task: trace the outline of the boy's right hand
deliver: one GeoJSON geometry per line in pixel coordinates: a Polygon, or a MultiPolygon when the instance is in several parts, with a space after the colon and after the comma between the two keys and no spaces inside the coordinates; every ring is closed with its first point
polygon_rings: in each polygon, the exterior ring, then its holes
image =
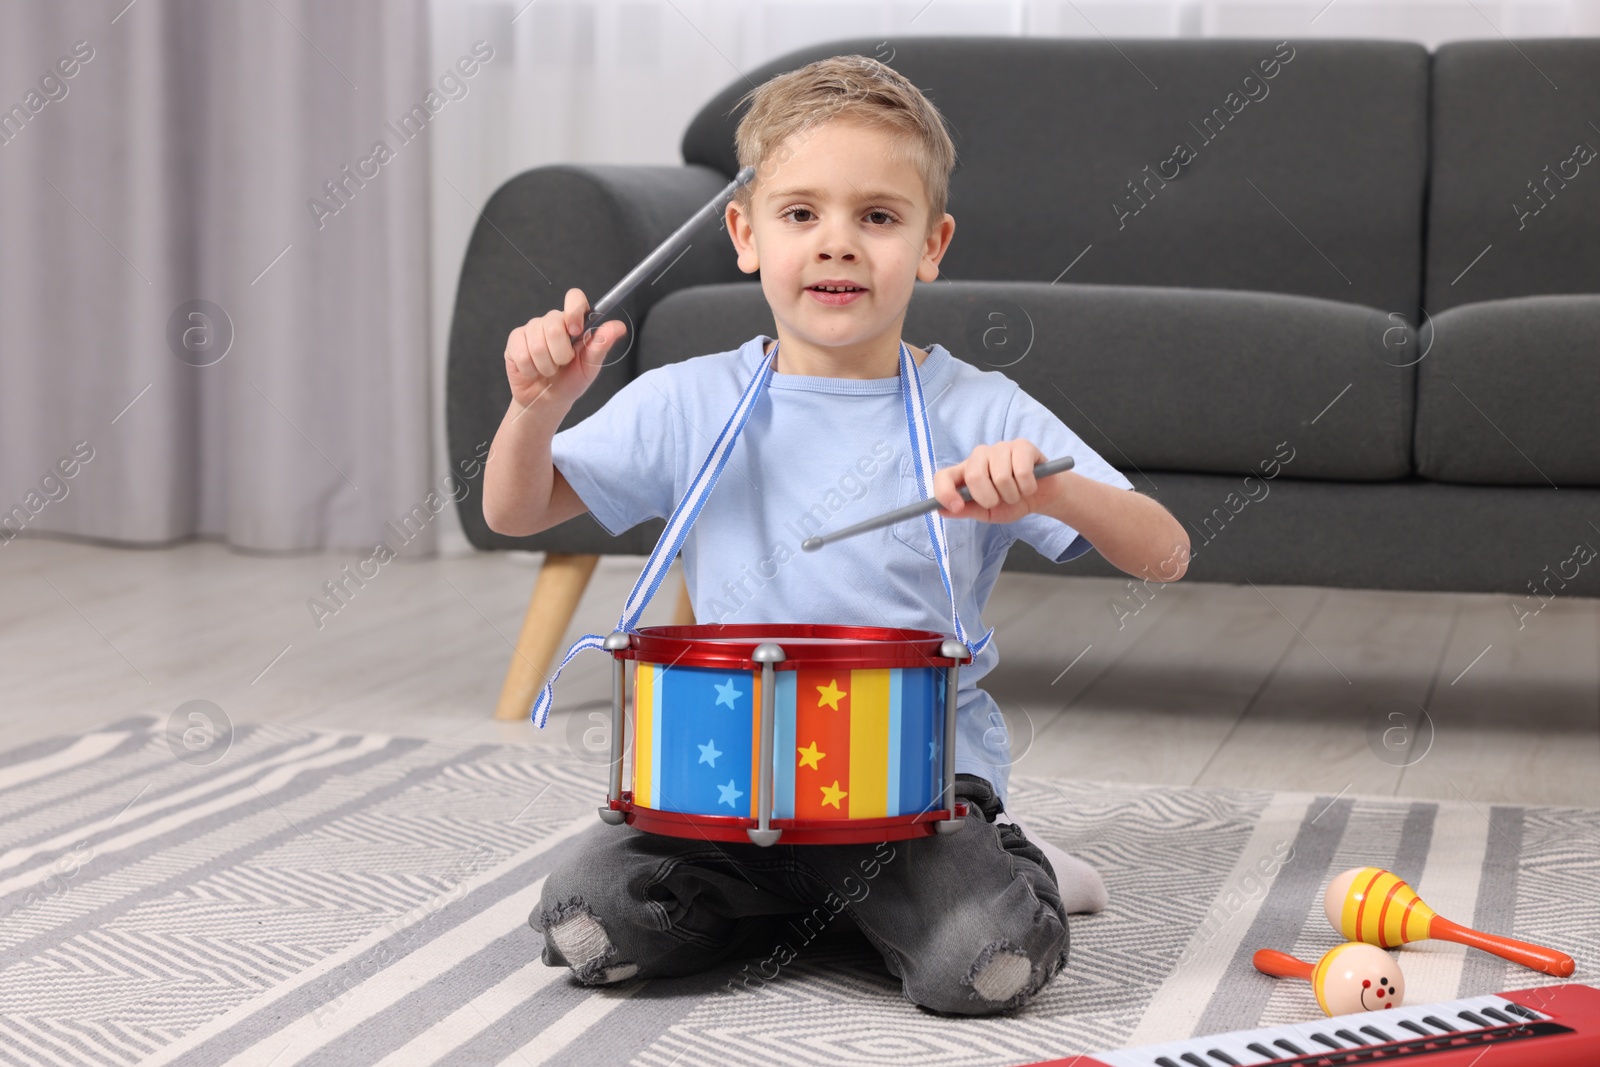
{"type": "Polygon", "coordinates": [[[546,400],[566,408],[576,401],[595,379],[612,345],[626,333],[628,327],[619,320],[607,320],[575,343],[570,338],[579,333],[591,309],[581,289],[573,288],[567,292],[564,310],[554,309],[513,330],[509,336],[505,354],[506,370],[514,401],[524,408],[548,392],[546,400]]]}

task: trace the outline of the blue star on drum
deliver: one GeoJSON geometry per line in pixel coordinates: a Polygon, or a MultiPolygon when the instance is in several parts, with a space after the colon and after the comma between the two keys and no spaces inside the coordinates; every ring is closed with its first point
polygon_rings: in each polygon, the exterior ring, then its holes
{"type": "Polygon", "coordinates": [[[758,708],[754,703],[752,677],[696,667],[641,665],[648,674],[643,691],[635,694],[651,720],[648,738],[641,732],[640,741],[650,745],[653,768],[649,806],[666,811],[754,816],[754,739],[758,734],[758,708]]]}

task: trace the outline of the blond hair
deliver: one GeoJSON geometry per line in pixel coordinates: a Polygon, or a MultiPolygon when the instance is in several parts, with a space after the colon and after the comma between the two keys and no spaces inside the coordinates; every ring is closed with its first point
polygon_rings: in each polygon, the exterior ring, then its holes
{"type": "Polygon", "coordinates": [[[929,205],[928,232],[945,214],[950,172],[954,169],[956,152],[940,112],[907,77],[878,60],[863,55],[841,55],[823,59],[772,78],[742,96],[733,109],[748,100],[752,105],[736,127],[735,144],[739,168],[757,167],[756,180],[741,187],[735,199],[748,216],[756,183],[772,174],[768,161],[792,135],[804,134],[835,118],[848,118],[888,132],[892,158],[911,163],[921,175],[929,205]]]}

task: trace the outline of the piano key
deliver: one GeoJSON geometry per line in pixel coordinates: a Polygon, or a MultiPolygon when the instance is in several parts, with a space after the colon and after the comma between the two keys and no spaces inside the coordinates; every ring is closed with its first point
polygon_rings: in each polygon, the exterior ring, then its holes
{"type": "Polygon", "coordinates": [[[1412,1019],[1406,1018],[1398,1020],[1398,1025],[1403,1028],[1423,1037],[1430,1037],[1437,1036],[1437,1031],[1432,1030],[1424,1026],[1419,1021],[1412,1019]]]}
{"type": "Polygon", "coordinates": [[[1382,1043],[1390,1043],[1396,1039],[1377,1027],[1370,1024],[1365,1024],[1360,1027],[1362,1032],[1377,1038],[1382,1043]]]}
{"type": "MultiPolygon", "coordinates": [[[[1444,1032],[1453,1033],[1458,1032],[1459,1028],[1448,1023],[1434,1015],[1432,1014],[1423,1017],[1424,1022],[1444,1032]]],[[[1485,1027],[1492,1024],[1484,1023],[1485,1027]]]]}
{"type": "Polygon", "coordinates": [[[1187,1067],[1178,1058],[1182,1052],[1188,1050],[1192,1043],[1188,1041],[1180,1041],[1146,1045],[1131,1049],[1096,1053],[1096,1058],[1113,1067],[1187,1067]]]}
{"type": "Polygon", "coordinates": [[[1470,1022],[1481,1028],[1488,1028],[1494,1025],[1490,1021],[1470,1010],[1462,1010],[1457,1013],[1459,1017],[1465,1019],[1470,1022]]]}
{"type": "MultiPolygon", "coordinates": [[[[1173,1061],[1173,1067],[1251,1067],[1283,1058],[1283,1053],[1270,1050],[1265,1054],[1258,1055],[1230,1045],[1226,1035],[1209,1035],[1151,1047],[1148,1051],[1173,1061]]],[[[1146,1059],[1141,1062],[1156,1067],[1165,1067],[1156,1059],[1146,1059]]]]}
{"type": "MultiPolygon", "coordinates": [[[[1333,1037],[1337,1021],[1334,1017],[1294,1025],[1299,1036],[1290,1035],[1288,1040],[1304,1047],[1307,1055],[1319,1053],[1326,1049],[1343,1050],[1349,1047],[1346,1043],[1333,1037]]],[[[1357,1048],[1369,1043],[1355,1042],[1357,1048]]]]}
{"type": "MultiPolygon", "coordinates": [[[[1252,1032],[1211,1035],[1197,1041],[1197,1048],[1203,1049],[1206,1055],[1217,1058],[1219,1053],[1230,1058],[1241,1067],[1250,1067],[1282,1058],[1281,1052],[1262,1045],[1252,1032]]],[[[1226,1060],[1218,1059],[1218,1064],[1226,1064],[1226,1060]]]]}
{"type": "Polygon", "coordinates": [[[1279,1026],[1262,1028],[1230,1034],[1214,1035],[1194,1041],[1194,1046],[1198,1052],[1217,1048],[1237,1060],[1244,1067],[1251,1067],[1255,1065],[1283,1059],[1287,1054],[1281,1049],[1273,1047],[1270,1043],[1275,1039],[1282,1038],[1297,1042],[1303,1039],[1303,1032],[1296,1026],[1279,1026]]]}
{"type": "Polygon", "coordinates": [[[1313,1021],[1308,1023],[1288,1024],[1256,1031],[1256,1035],[1263,1044],[1277,1050],[1275,1054],[1280,1059],[1290,1055],[1304,1056],[1321,1047],[1311,1037],[1312,1031],[1325,1028],[1322,1023],[1313,1021]]]}
{"type": "MultiPolygon", "coordinates": [[[[1442,1009],[1468,1009],[1481,1012],[1485,1008],[1493,1008],[1500,1011],[1507,1011],[1514,1015],[1520,1015],[1522,1011],[1531,1011],[1519,1005],[1514,1005],[1499,994],[1484,996],[1443,1003],[1433,1006],[1442,1009]]],[[[1534,1020],[1550,1018],[1537,1012],[1532,1012],[1531,1016],[1523,1016],[1534,1020]]]]}
{"type": "Polygon", "coordinates": [[[1336,1017],[1328,1020],[1327,1024],[1319,1030],[1318,1034],[1325,1036],[1331,1036],[1338,1039],[1337,1044],[1328,1046],[1342,1050],[1353,1047],[1358,1048],[1366,1048],[1375,1043],[1375,1039],[1358,1035],[1346,1027],[1335,1028],[1340,1019],[1336,1017]]]}
{"type": "Polygon", "coordinates": [[[1536,1012],[1520,1004],[1509,1001],[1503,1001],[1496,1006],[1502,1010],[1530,1021],[1540,1019],[1544,1017],[1541,1013],[1536,1012]]]}
{"type": "MultiPolygon", "coordinates": [[[[1180,1059],[1184,1052],[1197,1056],[1206,1067],[1250,1067],[1284,1058],[1283,1052],[1262,1046],[1260,1050],[1252,1050],[1241,1034],[1214,1034],[1191,1038],[1180,1042],[1151,1047],[1148,1051],[1179,1059],[1180,1066],[1192,1062],[1180,1059]]],[[[1147,1058],[1141,1061],[1142,1065],[1153,1064],[1153,1059],[1147,1058]]],[[[1124,1067],[1121,1063],[1112,1067],[1124,1067]]]]}
{"type": "Polygon", "coordinates": [[[1482,1008],[1478,1009],[1479,1013],[1501,1024],[1514,1024],[1517,1020],[1500,1011],[1495,1007],[1491,1006],[1487,1006],[1482,1008]]]}

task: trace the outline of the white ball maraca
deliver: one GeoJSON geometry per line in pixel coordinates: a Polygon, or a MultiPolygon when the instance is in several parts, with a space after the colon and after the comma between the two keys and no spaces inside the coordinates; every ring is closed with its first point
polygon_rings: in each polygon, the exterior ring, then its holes
{"type": "Polygon", "coordinates": [[[1346,942],[1331,949],[1314,965],[1273,949],[1261,949],[1254,954],[1253,961],[1257,969],[1269,975],[1303,979],[1311,982],[1320,1007],[1329,1016],[1397,1007],[1403,1003],[1404,979],[1397,962],[1384,950],[1362,942],[1346,942]]]}

